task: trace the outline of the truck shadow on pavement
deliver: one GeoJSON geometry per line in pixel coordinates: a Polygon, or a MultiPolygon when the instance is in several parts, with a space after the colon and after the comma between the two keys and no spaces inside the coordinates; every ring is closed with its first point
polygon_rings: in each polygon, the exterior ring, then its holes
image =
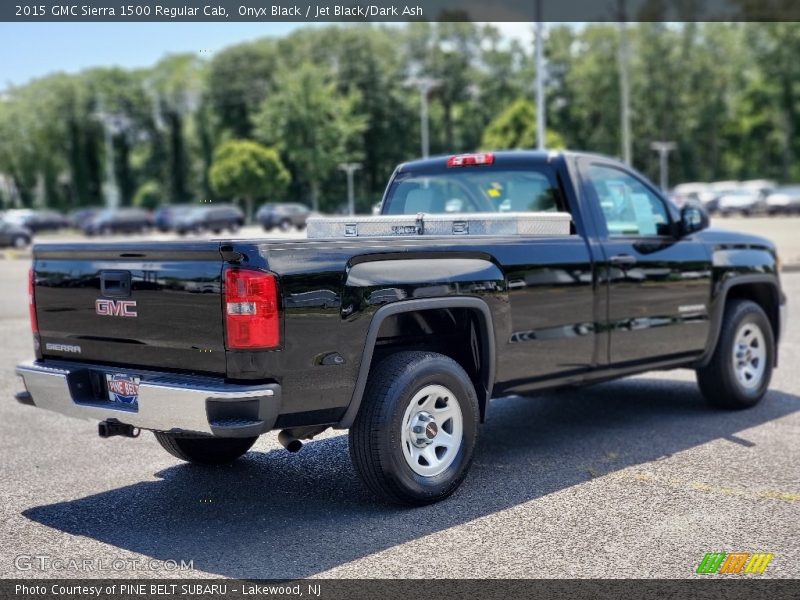
{"type": "Polygon", "coordinates": [[[346,435],[311,442],[296,456],[282,450],[252,452],[232,466],[209,469],[180,464],[156,473],[162,480],[144,482],[76,500],[32,508],[22,513],[33,521],[70,534],[83,536],[159,560],[193,560],[194,569],[234,578],[297,578],[310,576],[424,536],[498,512],[624,468],[647,463],[721,437],[750,447],[735,434],[800,410],[799,397],[773,390],[756,409],[723,413],[707,408],[693,383],[652,379],[629,379],[532,399],[510,398],[494,402],[483,430],[472,470],[461,490],[443,503],[418,509],[404,509],[377,503],[361,485],[348,459],[346,435]]]}

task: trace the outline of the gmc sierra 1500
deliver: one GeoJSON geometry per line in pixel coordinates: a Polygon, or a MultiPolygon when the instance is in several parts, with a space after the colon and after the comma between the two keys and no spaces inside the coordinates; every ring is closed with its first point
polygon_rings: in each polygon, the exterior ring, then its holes
{"type": "Polygon", "coordinates": [[[654,369],[695,368],[701,392],[714,407],[751,407],[765,395],[775,365],[785,306],[774,245],[761,238],[709,229],[705,212],[691,204],[679,211],[648,181],[618,162],[589,154],[518,151],[427,159],[400,165],[388,183],[380,216],[309,221],[309,240],[228,240],[199,242],[35,245],[30,284],[30,312],[36,360],[17,367],[27,389],[18,400],[69,415],[100,420],[100,435],[135,435],[148,428],[169,453],[193,463],[219,464],[245,454],[260,434],[280,428],[280,441],[292,451],[328,427],[348,429],[351,457],[366,485],[380,496],[399,503],[422,504],[444,499],[460,485],[470,465],[478,431],[492,397],[594,382],[654,369]]]}

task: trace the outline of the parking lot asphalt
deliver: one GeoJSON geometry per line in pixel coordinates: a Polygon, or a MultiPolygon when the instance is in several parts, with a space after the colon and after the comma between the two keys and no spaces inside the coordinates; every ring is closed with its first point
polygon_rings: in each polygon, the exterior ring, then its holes
{"type": "MultiPolygon", "coordinates": [[[[136,439],[99,439],[93,422],[75,420],[16,403],[12,395],[20,389],[13,365],[32,356],[26,304],[26,260],[0,261],[0,386],[0,577],[197,577],[274,578],[319,577],[375,578],[408,577],[640,577],[691,578],[706,551],[769,552],[775,554],[763,577],[800,577],[800,330],[793,320],[781,346],[781,363],[767,398],[755,409],[725,413],[705,407],[690,371],[659,372],[571,391],[494,401],[482,430],[471,475],[453,498],[428,508],[404,509],[377,503],[358,481],[347,454],[346,435],[329,431],[293,456],[280,447],[274,434],[264,435],[244,459],[229,467],[201,468],[180,463],[161,449],[149,432],[136,439]],[[192,571],[175,572],[168,560],[191,562],[192,571]],[[51,568],[60,559],[63,569],[51,568]]],[[[792,315],[800,315],[800,273],[783,276],[792,315]]]]}

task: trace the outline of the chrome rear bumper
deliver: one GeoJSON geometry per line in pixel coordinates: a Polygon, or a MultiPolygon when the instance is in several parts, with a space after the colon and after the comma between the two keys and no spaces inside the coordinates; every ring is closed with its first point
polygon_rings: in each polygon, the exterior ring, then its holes
{"type": "Polygon", "coordinates": [[[18,365],[16,372],[23,380],[34,406],[78,418],[115,421],[144,429],[180,433],[202,433],[225,437],[247,437],[269,431],[274,425],[281,404],[281,388],[279,384],[271,384],[251,386],[226,383],[222,378],[197,376],[51,361],[37,361],[18,365]],[[134,408],[100,400],[93,396],[87,384],[90,371],[113,373],[125,372],[139,376],[138,405],[134,408]]]}

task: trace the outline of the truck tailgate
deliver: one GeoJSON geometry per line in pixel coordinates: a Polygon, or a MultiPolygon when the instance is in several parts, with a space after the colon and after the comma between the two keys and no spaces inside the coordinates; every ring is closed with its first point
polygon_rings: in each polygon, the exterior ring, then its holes
{"type": "Polygon", "coordinates": [[[74,244],[35,246],[34,251],[34,293],[42,357],[125,365],[126,369],[135,366],[224,374],[226,369],[221,291],[222,260],[218,242],[143,243],[125,244],[74,244]]]}

